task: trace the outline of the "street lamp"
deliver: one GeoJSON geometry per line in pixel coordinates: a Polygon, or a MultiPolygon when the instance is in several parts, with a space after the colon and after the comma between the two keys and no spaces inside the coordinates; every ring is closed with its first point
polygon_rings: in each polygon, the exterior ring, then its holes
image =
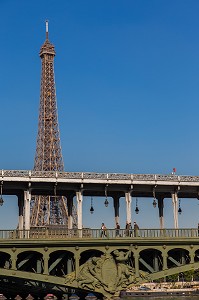
{"type": "Polygon", "coordinates": [[[153,203],[152,203],[154,208],[156,208],[157,204],[156,199],[154,197],[153,203]]]}
{"type": "Polygon", "coordinates": [[[107,198],[106,198],[104,203],[105,207],[109,207],[108,206],[109,203],[107,198]]]}
{"type": "Polygon", "coordinates": [[[91,196],[91,202],[90,213],[93,214],[94,213],[93,202],[93,198],[91,196]]]}
{"type": "Polygon", "coordinates": [[[181,206],[180,203],[181,205],[181,200],[179,198],[179,205],[178,212],[180,216],[182,212],[181,206]]]}
{"type": "Polygon", "coordinates": [[[3,181],[1,181],[0,190],[0,206],[2,206],[4,202],[2,195],[3,185],[3,181]]]}
{"type": "Polygon", "coordinates": [[[105,207],[108,207],[109,204],[107,196],[107,190],[108,184],[106,184],[105,189],[105,202],[104,203],[105,207]]]}
{"type": "Polygon", "coordinates": [[[156,208],[157,203],[156,200],[155,190],[156,186],[153,188],[153,199],[154,197],[153,203],[152,203],[154,208],[156,208]]]}
{"type": "Polygon", "coordinates": [[[136,204],[135,213],[138,214],[139,212],[138,203],[138,199],[136,197],[136,204]]]}

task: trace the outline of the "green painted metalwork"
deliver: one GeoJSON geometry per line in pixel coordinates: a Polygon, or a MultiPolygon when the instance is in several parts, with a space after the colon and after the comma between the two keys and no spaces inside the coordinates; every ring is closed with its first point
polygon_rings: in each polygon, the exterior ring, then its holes
{"type": "MultiPolygon", "coordinates": [[[[0,239],[23,239],[27,238],[32,239],[57,239],[61,238],[66,239],[73,238],[78,239],[76,238],[83,239],[81,238],[92,239],[97,239],[101,238],[101,229],[89,229],[91,228],[83,229],[78,229],[58,228],[38,227],[36,228],[31,228],[31,230],[0,230],[0,239]]],[[[156,239],[177,238],[194,238],[198,237],[198,228],[184,228],[182,229],[139,229],[136,236],[133,235],[132,238],[137,238],[140,240],[144,238],[156,239]]],[[[115,229],[107,229],[107,235],[105,238],[109,239],[122,238],[128,239],[130,237],[126,233],[126,229],[120,229],[119,235],[117,234],[115,229]]]]}
{"type": "Polygon", "coordinates": [[[95,229],[83,231],[63,230],[51,230],[43,228],[43,229],[19,232],[18,230],[0,231],[0,276],[20,278],[36,281],[47,282],[66,287],[88,290],[101,293],[107,298],[111,298],[120,292],[120,290],[125,289],[140,282],[154,280],[182,272],[199,268],[199,238],[197,229],[139,230],[139,237],[129,237],[125,236],[125,230],[121,230],[121,236],[115,236],[115,230],[109,230],[109,238],[100,238],[100,230],[95,229]]]}

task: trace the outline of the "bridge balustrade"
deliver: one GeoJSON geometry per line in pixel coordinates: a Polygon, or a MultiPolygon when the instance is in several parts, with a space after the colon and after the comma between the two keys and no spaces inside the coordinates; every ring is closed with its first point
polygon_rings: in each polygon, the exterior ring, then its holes
{"type": "Polygon", "coordinates": [[[77,179],[93,179],[108,180],[106,179],[113,180],[124,180],[129,181],[127,180],[142,181],[160,181],[181,182],[199,182],[199,176],[181,175],[169,174],[163,175],[165,174],[136,174],[114,173],[105,173],[83,172],[68,172],[46,171],[41,171],[21,170],[0,170],[0,177],[5,178],[5,177],[34,178],[46,178],[77,179]]]}
{"type": "Polygon", "coordinates": [[[193,228],[189,229],[184,228],[182,229],[140,229],[137,231],[131,230],[133,231],[128,231],[125,229],[120,229],[119,233],[114,229],[108,229],[104,232],[100,229],[94,229],[86,228],[81,230],[77,229],[73,229],[53,228],[54,229],[46,228],[41,228],[37,227],[39,228],[34,228],[30,230],[0,230],[0,239],[72,239],[70,238],[77,239],[82,239],[80,238],[89,239],[132,239],[130,238],[142,239],[151,238],[149,239],[180,238],[194,238],[199,237],[198,230],[193,228]]]}

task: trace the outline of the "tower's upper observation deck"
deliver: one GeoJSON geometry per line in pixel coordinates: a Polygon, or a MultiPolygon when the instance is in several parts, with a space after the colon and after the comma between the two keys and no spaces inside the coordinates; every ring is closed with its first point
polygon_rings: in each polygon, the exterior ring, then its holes
{"type": "Polygon", "coordinates": [[[56,55],[54,54],[56,54],[54,45],[51,42],[50,44],[49,38],[48,25],[48,21],[46,21],[46,39],[44,43],[41,47],[40,52],[39,54],[41,58],[42,58],[44,54],[50,54],[54,56],[56,55]]]}

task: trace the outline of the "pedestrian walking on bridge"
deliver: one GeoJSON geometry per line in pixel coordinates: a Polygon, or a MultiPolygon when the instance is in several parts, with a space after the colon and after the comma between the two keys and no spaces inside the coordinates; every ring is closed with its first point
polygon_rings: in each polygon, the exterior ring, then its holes
{"type": "Polygon", "coordinates": [[[139,226],[138,225],[135,220],[134,222],[134,237],[137,237],[138,235],[139,226]]]}
{"type": "Polygon", "coordinates": [[[104,223],[102,223],[101,228],[101,237],[105,237],[108,235],[106,233],[107,229],[104,223]]]}
{"type": "Polygon", "coordinates": [[[120,226],[118,222],[116,224],[116,237],[119,237],[120,235],[120,226]]]}

